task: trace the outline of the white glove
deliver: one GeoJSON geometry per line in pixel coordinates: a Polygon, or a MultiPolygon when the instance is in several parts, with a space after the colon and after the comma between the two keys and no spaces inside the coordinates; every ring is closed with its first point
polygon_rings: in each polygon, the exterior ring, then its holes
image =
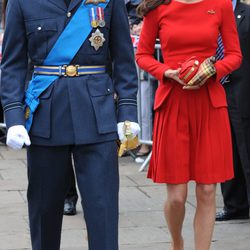
{"type": "MultiPolygon", "coordinates": [[[[133,138],[138,135],[141,129],[140,128],[139,124],[134,122],[130,122],[130,128],[132,135],[133,138]]],[[[119,122],[117,125],[118,134],[119,138],[120,141],[124,141],[125,137],[124,128],[124,122],[119,122]]]]}
{"type": "Polygon", "coordinates": [[[14,125],[16,126],[11,126],[8,130],[7,135],[6,144],[10,147],[15,150],[21,149],[22,148],[24,144],[28,146],[31,144],[29,136],[27,131],[23,125],[14,125]]]}

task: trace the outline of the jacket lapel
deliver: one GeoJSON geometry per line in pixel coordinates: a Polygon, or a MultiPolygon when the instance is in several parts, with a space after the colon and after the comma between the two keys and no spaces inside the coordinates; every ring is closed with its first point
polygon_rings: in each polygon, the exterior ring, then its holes
{"type": "Polygon", "coordinates": [[[59,8],[65,11],[67,11],[67,7],[65,1],[63,0],[47,0],[50,2],[55,5],[59,8]]]}
{"type": "Polygon", "coordinates": [[[237,4],[235,11],[235,15],[237,26],[238,28],[240,24],[245,17],[245,9],[243,5],[244,4],[238,3],[237,4]]]}
{"type": "Polygon", "coordinates": [[[71,0],[68,10],[71,11],[72,10],[82,2],[84,1],[82,0],[71,0]]]}

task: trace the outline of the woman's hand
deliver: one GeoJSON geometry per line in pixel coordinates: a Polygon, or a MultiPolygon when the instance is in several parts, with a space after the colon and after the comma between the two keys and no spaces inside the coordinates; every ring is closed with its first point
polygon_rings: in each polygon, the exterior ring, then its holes
{"type": "Polygon", "coordinates": [[[175,70],[171,69],[167,70],[164,74],[166,78],[172,79],[179,83],[179,84],[183,85],[183,89],[187,89],[192,90],[199,89],[199,85],[193,86],[188,86],[178,77],[180,76],[178,76],[181,69],[182,68],[179,68],[175,70]]]}
{"type": "Polygon", "coordinates": [[[181,69],[179,68],[175,70],[171,69],[166,70],[164,74],[165,77],[173,80],[177,82],[182,85],[187,85],[178,77],[180,76],[178,76],[181,69]]]}

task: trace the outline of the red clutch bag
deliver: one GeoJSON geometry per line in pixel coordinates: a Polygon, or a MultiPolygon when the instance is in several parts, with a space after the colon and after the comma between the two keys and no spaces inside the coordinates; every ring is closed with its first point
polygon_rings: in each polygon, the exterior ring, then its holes
{"type": "Polygon", "coordinates": [[[180,67],[181,69],[179,73],[179,78],[186,84],[194,77],[197,72],[199,68],[200,63],[199,62],[195,56],[194,56],[181,63],[180,67]]]}

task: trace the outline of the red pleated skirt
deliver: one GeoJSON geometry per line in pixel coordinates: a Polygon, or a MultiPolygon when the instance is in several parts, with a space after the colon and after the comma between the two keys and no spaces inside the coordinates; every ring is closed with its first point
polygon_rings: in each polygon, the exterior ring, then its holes
{"type": "Polygon", "coordinates": [[[186,183],[191,180],[195,181],[202,184],[211,184],[225,181],[233,178],[233,165],[232,152],[231,133],[227,107],[216,108],[212,106],[209,96],[207,86],[204,86],[198,90],[183,90],[181,86],[176,84],[162,105],[156,110],[155,115],[153,135],[153,144],[152,155],[149,168],[148,175],[154,182],[161,183],[177,184],[186,183]]]}

